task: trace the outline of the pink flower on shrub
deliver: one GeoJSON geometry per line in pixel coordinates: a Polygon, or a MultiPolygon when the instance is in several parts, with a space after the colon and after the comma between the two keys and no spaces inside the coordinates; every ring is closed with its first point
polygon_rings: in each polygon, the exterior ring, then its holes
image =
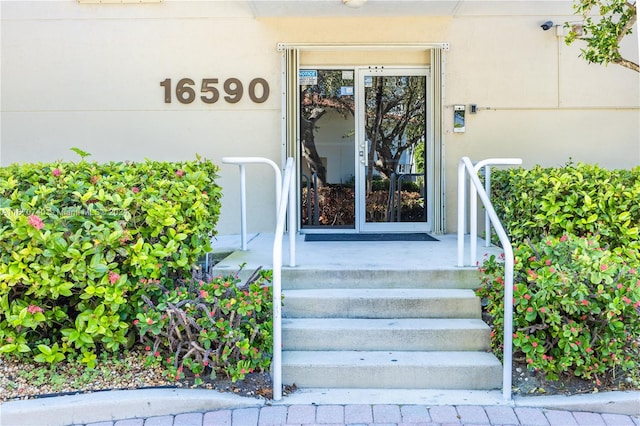
{"type": "Polygon", "coordinates": [[[59,177],[61,173],[61,171],[57,168],[52,170],[52,175],[55,177],[59,177]]]}
{"type": "Polygon", "coordinates": [[[589,304],[588,300],[584,299],[581,302],[582,305],[584,306],[588,306],[589,304]]]}
{"type": "Polygon", "coordinates": [[[560,241],[563,242],[567,241],[568,237],[566,234],[564,236],[563,234],[560,238],[560,241]]]}
{"type": "Polygon", "coordinates": [[[546,308],[544,307],[542,307],[538,310],[542,313],[545,313],[546,312],[546,308]]]}
{"type": "Polygon", "coordinates": [[[111,284],[115,284],[120,278],[120,275],[115,272],[110,272],[108,277],[109,281],[111,284]]]}
{"type": "Polygon", "coordinates": [[[200,290],[200,297],[204,298],[208,297],[208,292],[204,290],[200,290]]]}
{"type": "Polygon", "coordinates": [[[607,270],[608,268],[609,267],[605,264],[604,264],[600,266],[600,270],[603,271],[607,270]]]}
{"type": "Polygon", "coordinates": [[[31,314],[39,313],[43,312],[43,309],[38,306],[34,305],[29,305],[27,309],[27,311],[31,314]]]}
{"type": "Polygon", "coordinates": [[[134,319],[133,321],[133,325],[136,326],[139,322],[139,320],[138,319],[134,319]]]}
{"type": "Polygon", "coordinates": [[[180,169],[175,172],[176,176],[181,177],[184,175],[184,171],[180,169]]]}
{"type": "Polygon", "coordinates": [[[153,319],[149,318],[146,321],[148,325],[152,325],[154,323],[153,319]]]}
{"type": "Polygon", "coordinates": [[[132,192],[136,194],[139,193],[140,189],[139,188],[134,186],[134,187],[131,188],[132,192]]]}
{"type": "Polygon", "coordinates": [[[42,229],[44,227],[44,223],[40,217],[36,215],[30,215],[28,218],[28,223],[32,226],[38,230],[42,229]]]}
{"type": "Polygon", "coordinates": [[[529,300],[531,299],[531,296],[528,294],[524,294],[524,299],[529,300]]]}

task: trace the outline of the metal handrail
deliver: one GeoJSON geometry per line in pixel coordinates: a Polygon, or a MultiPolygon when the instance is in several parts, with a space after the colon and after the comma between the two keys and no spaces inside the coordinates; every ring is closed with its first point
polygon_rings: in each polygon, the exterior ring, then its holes
{"type": "Polygon", "coordinates": [[[272,281],[273,297],[273,355],[272,359],[273,375],[273,398],[276,402],[282,398],[282,359],[281,298],[282,288],[281,283],[282,261],[282,243],[284,231],[284,225],[288,207],[288,219],[290,255],[290,266],[295,266],[295,212],[293,206],[294,193],[293,164],[294,166],[293,158],[289,157],[286,163],[282,185],[282,196],[277,207],[277,220],[274,238],[273,251],[273,277],[272,281]]]}
{"type": "Polygon", "coordinates": [[[247,238],[246,215],[246,183],[245,164],[268,164],[273,168],[275,176],[276,198],[276,209],[279,205],[281,197],[281,182],[282,178],[280,169],[276,163],[270,159],[259,157],[223,157],[221,162],[229,164],[235,164],[239,166],[240,174],[241,216],[241,249],[246,252],[247,248],[247,238]]]}
{"type": "Polygon", "coordinates": [[[269,159],[258,157],[224,157],[221,162],[238,165],[240,169],[241,193],[241,218],[242,250],[247,250],[246,231],[246,189],[245,164],[270,164],[274,170],[276,181],[276,224],[273,247],[273,275],[272,279],[273,299],[273,355],[272,359],[273,373],[273,399],[277,401],[282,398],[282,329],[281,325],[282,291],[281,277],[282,271],[282,244],[285,220],[288,215],[289,245],[289,266],[295,267],[295,237],[296,227],[295,223],[296,215],[293,202],[295,194],[293,174],[293,168],[294,162],[292,156],[287,159],[283,176],[276,163],[269,159]]]}
{"type": "MultiPolygon", "coordinates": [[[[522,164],[522,159],[516,158],[493,158],[480,161],[473,165],[476,177],[480,169],[484,168],[485,182],[485,191],[490,201],[491,197],[491,166],[500,165],[518,165],[522,164]]],[[[471,186],[469,196],[470,204],[469,208],[470,220],[470,264],[475,265],[477,261],[477,199],[475,186],[471,186]]],[[[491,238],[491,222],[488,211],[485,208],[485,247],[489,247],[491,238]]]]}
{"type": "MultiPolygon", "coordinates": [[[[474,166],[468,157],[462,157],[458,167],[458,266],[464,266],[464,229],[466,208],[464,197],[466,186],[465,171],[471,183],[469,194],[470,198],[470,228],[476,229],[471,234],[471,242],[474,248],[477,237],[477,216],[473,211],[477,203],[476,194],[480,198],[500,240],[503,249],[505,266],[504,289],[504,327],[503,332],[504,336],[502,393],[505,400],[511,400],[511,395],[513,359],[513,296],[514,258],[512,246],[508,237],[498,217],[486,191],[483,187],[477,173],[479,169],[489,164],[522,164],[520,159],[492,159],[484,160],[474,166]]],[[[473,262],[476,254],[471,254],[470,258],[473,262]]]]}

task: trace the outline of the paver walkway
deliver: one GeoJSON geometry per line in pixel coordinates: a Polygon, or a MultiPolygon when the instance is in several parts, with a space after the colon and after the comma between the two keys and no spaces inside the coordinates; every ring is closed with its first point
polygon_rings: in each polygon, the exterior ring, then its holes
{"type": "Polygon", "coordinates": [[[97,423],[93,423],[89,426],[256,426],[279,425],[407,425],[530,425],[563,426],[640,426],[640,418],[626,415],[563,411],[537,408],[498,406],[449,406],[399,405],[388,404],[370,405],[283,405],[213,411],[202,413],[192,413],[168,416],[130,419],[97,423]]]}

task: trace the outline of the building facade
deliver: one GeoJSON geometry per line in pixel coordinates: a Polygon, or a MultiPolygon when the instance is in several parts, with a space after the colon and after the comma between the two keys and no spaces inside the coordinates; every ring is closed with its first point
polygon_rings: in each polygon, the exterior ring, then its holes
{"type": "MultiPolygon", "coordinates": [[[[356,9],[341,0],[293,1],[186,1],[52,0],[48,1],[1,1],[1,117],[0,164],[80,159],[69,148],[77,147],[92,154],[91,160],[192,160],[198,154],[219,164],[224,196],[218,234],[239,233],[238,167],[221,163],[225,156],[265,157],[281,165],[288,155],[296,159],[298,224],[302,232],[401,232],[418,230],[437,233],[455,231],[457,165],[460,158],[520,157],[525,165],[561,166],[569,161],[596,163],[608,168],[630,168],[640,164],[640,74],[618,66],[590,65],[579,57],[580,42],[565,45],[563,22],[575,22],[571,1],[409,1],[369,0],[356,9]],[[540,26],[551,20],[547,31],[540,26]]],[[[273,231],[275,218],[273,172],[263,165],[247,166],[248,231],[273,231]]],[[[626,56],[638,61],[638,38],[628,37],[623,47],[626,56]]]]}

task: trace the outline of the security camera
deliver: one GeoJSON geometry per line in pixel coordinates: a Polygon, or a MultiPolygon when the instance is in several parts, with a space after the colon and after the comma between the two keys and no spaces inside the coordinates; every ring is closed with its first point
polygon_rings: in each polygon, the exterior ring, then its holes
{"type": "Polygon", "coordinates": [[[548,21],[541,25],[541,28],[545,31],[546,31],[553,27],[554,25],[552,21],[548,21]]]}

